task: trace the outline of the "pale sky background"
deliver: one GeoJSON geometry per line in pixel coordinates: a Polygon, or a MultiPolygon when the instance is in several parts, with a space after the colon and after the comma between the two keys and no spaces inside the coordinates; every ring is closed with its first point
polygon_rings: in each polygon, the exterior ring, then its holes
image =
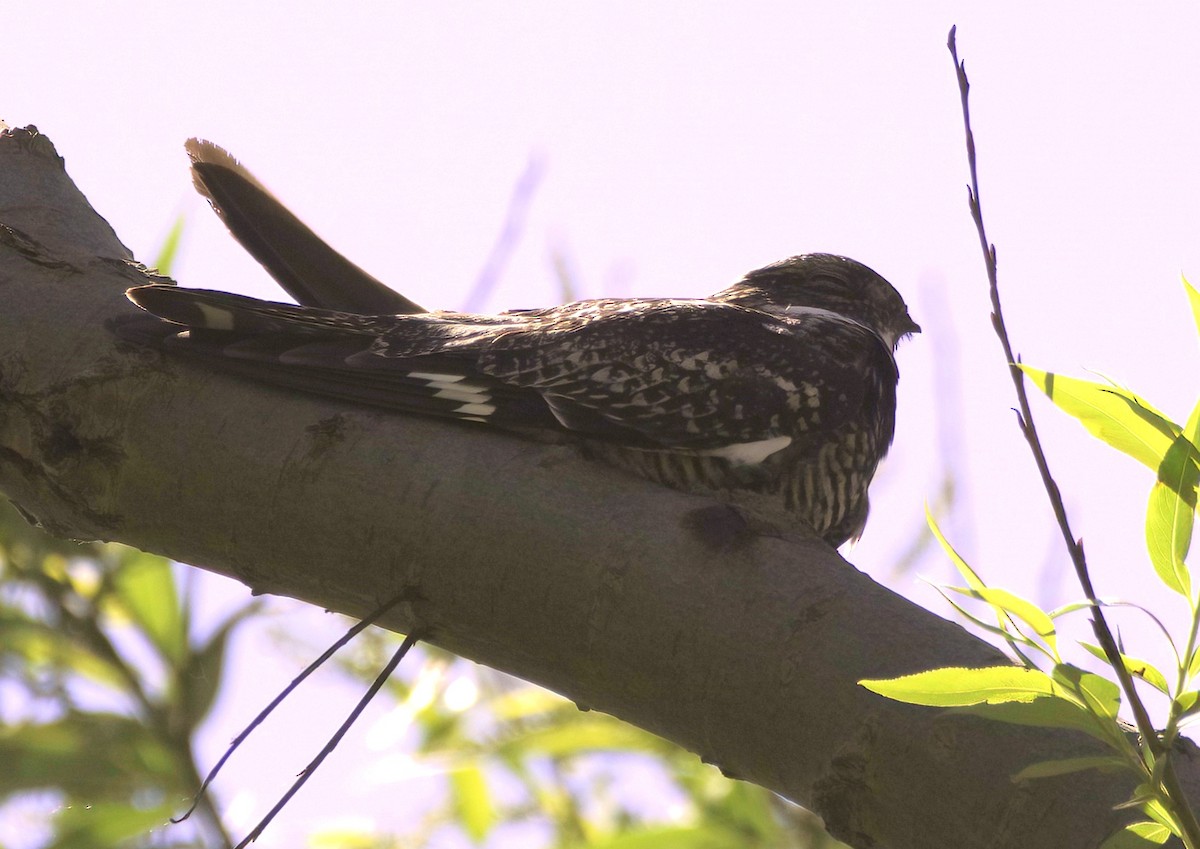
{"type": "MultiPolygon", "coordinates": [[[[966,167],[958,92],[945,40],[952,23],[970,74],[985,214],[999,253],[1002,295],[1015,347],[1030,364],[1075,375],[1091,368],[1118,379],[1181,420],[1196,399],[1200,354],[1178,275],[1200,279],[1200,169],[1197,165],[1200,11],[1187,4],[1017,4],[628,3],[40,3],[9,4],[5,17],[0,116],[13,125],[35,124],[54,141],[75,181],[141,260],[150,262],[175,216],[188,215],[186,241],[175,271],[181,284],[282,298],[191,190],[182,143],[197,134],[229,148],[316,230],[367,269],[427,307],[461,307],[499,230],[513,184],[534,155],[546,166],[519,247],[487,309],[549,305],[559,297],[549,257],[562,251],[583,295],[708,295],[754,267],[803,251],[843,252],[872,266],[901,289],[926,332],[900,348],[900,420],[892,452],[873,489],[872,521],[851,562],[943,616],[950,611],[918,578],[951,579],[945,559],[932,551],[902,575],[893,567],[921,529],[923,501],[935,499],[947,466],[957,479],[960,495],[944,529],[986,577],[1052,607],[1078,596],[1031,459],[1014,422],[1012,386],[990,326],[986,278],[966,203],[966,167]]],[[[1181,613],[1153,583],[1141,534],[1151,473],[1095,441],[1037,397],[1034,411],[1100,591],[1181,613]]],[[[370,757],[363,731],[348,741],[257,845],[283,847],[336,818],[372,816],[381,828],[400,822],[420,782],[376,784],[359,769],[370,757]]],[[[236,758],[217,790],[238,805],[235,827],[253,824],[347,710],[354,695],[309,690],[306,705],[262,733],[274,739],[236,758]]],[[[210,760],[292,673],[264,671],[257,632],[238,642],[234,684],[209,727],[203,754],[210,760]]],[[[245,589],[212,578],[205,590],[211,604],[238,603],[245,589]]],[[[297,609],[287,627],[327,635],[327,616],[297,609]]],[[[1153,639],[1129,613],[1119,620],[1127,640],[1153,639]]],[[[1163,645],[1140,641],[1132,653],[1166,661],[1163,645]]]]}

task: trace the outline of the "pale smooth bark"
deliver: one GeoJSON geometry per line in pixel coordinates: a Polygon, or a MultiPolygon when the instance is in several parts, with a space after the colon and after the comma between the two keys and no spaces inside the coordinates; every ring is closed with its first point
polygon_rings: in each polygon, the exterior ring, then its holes
{"type": "Polygon", "coordinates": [[[137,312],[122,293],[147,276],[74,186],[46,137],[18,129],[0,137],[0,490],[58,536],[119,541],[237,578],[253,588],[359,616],[404,589],[410,598],[384,624],[398,631],[427,627],[438,646],[559,691],[584,707],[606,711],[687,747],[730,774],[761,784],[821,814],[834,835],[859,847],[1092,847],[1120,821],[1110,808],[1131,790],[1124,778],[1091,773],[1017,785],[1008,776],[1035,760],[1096,754],[1096,744],[1078,734],[1017,727],[888,702],[855,683],[945,665],[985,665],[1003,662],[997,651],[873,582],[820,542],[800,534],[732,540],[722,548],[694,531],[697,509],[710,520],[726,515],[709,500],[673,492],[588,462],[569,447],[539,445],[474,427],[374,412],[254,384],[118,340],[110,322],[137,312]]]}

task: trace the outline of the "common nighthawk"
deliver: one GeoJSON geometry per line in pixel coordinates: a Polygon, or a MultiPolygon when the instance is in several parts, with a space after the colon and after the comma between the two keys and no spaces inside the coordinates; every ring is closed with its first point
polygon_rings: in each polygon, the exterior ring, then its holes
{"type": "Polygon", "coordinates": [[[237,237],[302,305],[275,303],[225,293],[154,284],[128,290],[133,303],[185,330],[168,340],[170,347],[277,385],[396,411],[439,416],[580,442],[590,455],[673,488],[711,492],[730,501],[781,507],[834,547],[861,534],[868,511],[867,487],[893,439],[898,373],[893,353],[901,337],[920,331],[894,287],[858,261],[827,254],[804,254],[761,268],[707,299],[609,298],[489,315],[423,310],[366,274],[319,240],[220,148],[194,140],[189,145],[196,182],[237,237]]]}

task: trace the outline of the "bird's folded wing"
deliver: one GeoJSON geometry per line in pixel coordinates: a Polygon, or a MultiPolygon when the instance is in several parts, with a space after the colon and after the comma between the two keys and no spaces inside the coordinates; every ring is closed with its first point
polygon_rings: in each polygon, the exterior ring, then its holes
{"type": "Polygon", "coordinates": [[[595,301],[495,316],[432,313],[373,317],[267,302],[224,293],[153,284],[129,290],[129,298],[144,309],[189,330],[167,341],[177,351],[207,359],[225,369],[281,386],[388,409],[487,422],[507,427],[563,431],[645,447],[705,452],[743,444],[783,446],[838,426],[861,408],[870,386],[861,379],[869,364],[861,361],[879,348],[877,368],[889,367],[882,347],[841,337],[865,333],[860,326],[820,314],[801,321],[781,321],[758,311],[707,301],[595,301]]]}

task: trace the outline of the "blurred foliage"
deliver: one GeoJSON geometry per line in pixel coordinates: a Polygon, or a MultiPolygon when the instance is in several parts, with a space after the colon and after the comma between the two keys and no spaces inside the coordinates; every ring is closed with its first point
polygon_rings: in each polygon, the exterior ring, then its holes
{"type": "Polygon", "coordinates": [[[0,505],[0,764],[0,810],[21,810],[23,800],[36,795],[44,815],[37,824],[50,835],[40,845],[57,849],[152,845],[164,847],[229,844],[212,806],[204,807],[194,824],[148,838],[147,833],[160,828],[199,783],[192,748],[193,735],[213,705],[221,678],[229,638],[236,626],[259,608],[252,603],[233,613],[202,641],[192,636],[186,586],[180,589],[170,562],[123,546],[56,540],[28,524],[10,504],[0,505]]]}
{"type": "Polygon", "coordinates": [[[152,266],[161,274],[169,276],[176,260],[183,237],[187,218],[183,215],[179,215],[176,219],[163,242],[152,266]]]}
{"type": "MultiPolygon", "coordinates": [[[[0,746],[0,820],[28,819],[22,830],[45,838],[6,843],[14,837],[0,827],[0,847],[78,848],[231,846],[230,837],[219,819],[219,801],[210,795],[187,824],[166,826],[199,784],[201,774],[192,752],[195,733],[218,697],[230,634],[250,617],[265,615],[257,603],[246,604],[200,640],[192,634],[188,586],[168,561],[121,546],[56,540],[30,525],[6,503],[0,509],[0,746]]],[[[392,836],[344,830],[311,835],[312,847],[406,847],[465,841],[466,845],[694,849],[725,847],[834,847],[815,817],[759,787],[727,779],[688,752],[604,714],[580,711],[574,704],[544,690],[429,648],[412,656],[386,689],[407,729],[405,753],[441,775],[446,789],[438,804],[416,816],[408,834],[392,836]]],[[[396,635],[372,630],[337,665],[356,680],[370,680],[396,645],[396,635]]],[[[302,650],[293,642],[283,654],[302,650]]]]}
{"type": "MultiPolygon", "coordinates": [[[[1200,497],[1200,400],[1182,425],[1132,391],[1113,382],[1077,379],[1017,363],[1015,368],[1055,404],[1110,447],[1137,460],[1155,474],[1146,512],[1145,531],[1149,564],[1160,581],[1187,605],[1188,627],[1173,632],[1154,611],[1123,601],[1148,615],[1169,643],[1175,667],[1162,669],[1126,652],[1110,631],[1103,610],[1117,603],[1096,596],[1080,542],[1076,542],[1060,502],[1055,509],[1085,596],[1050,612],[1006,589],[989,586],[955,549],[927,510],[929,527],[967,585],[938,587],[945,599],[979,631],[1004,639],[1016,664],[974,668],[952,667],[934,669],[890,679],[869,679],[859,682],[872,691],[904,703],[968,710],[975,715],[1016,724],[1083,731],[1108,746],[1109,754],[1042,761],[1025,766],[1012,780],[1055,777],[1088,770],[1125,771],[1135,786],[1130,799],[1117,807],[1138,810],[1145,818],[1122,826],[1103,842],[1101,849],[1129,849],[1160,846],[1174,835],[1187,847],[1200,847],[1200,824],[1172,764],[1183,747],[1182,728],[1200,715],[1200,598],[1187,565],[1200,497]],[[1090,610],[1098,645],[1079,643],[1084,651],[1108,665],[1105,678],[1068,661],[1060,649],[1057,619],[1090,610]],[[1164,722],[1158,728],[1134,682],[1170,699],[1164,722]],[[1133,736],[1118,711],[1127,703],[1139,733],[1133,736]],[[958,596],[979,602],[986,612],[979,617],[959,603],[958,596]]],[[[1200,290],[1182,280],[1196,328],[1200,334],[1200,290]]],[[[1025,435],[1039,457],[1040,445],[1026,409],[1025,435]]],[[[1045,486],[1055,503],[1058,488],[1041,460],[1045,486]]],[[[1003,337],[1003,322],[994,323],[1003,337]]]]}
{"type": "MultiPolygon", "coordinates": [[[[453,844],[448,830],[478,846],[537,845],[567,849],[574,847],[696,849],[724,847],[793,847],[797,849],[831,849],[842,845],[825,834],[819,818],[758,786],[730,779],[677,746],[603,713],[580,710],[575,704],[544,689],[427,647],[422,663],[414,653],[409,674],[394,677],[388,689],[411,732],[409,750],[416,761],[443,774],[446,788],[442,804],[425,812],[422,822],[400,840],[348,831],[316,835],[312,846],[416,846],[453,844]]],[[[351,675],[368,680],[397,643],[394,635],[374,630],[339,665],[351,675]]]]}

